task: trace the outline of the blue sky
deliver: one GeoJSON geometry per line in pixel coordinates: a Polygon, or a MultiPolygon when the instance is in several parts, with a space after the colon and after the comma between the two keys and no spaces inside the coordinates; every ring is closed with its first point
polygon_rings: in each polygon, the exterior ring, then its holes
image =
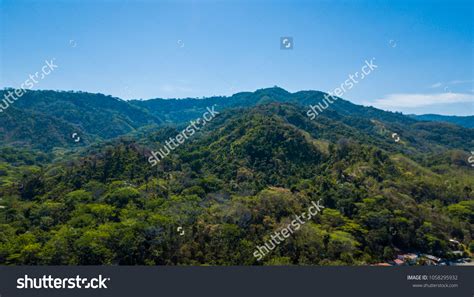
{"type": "Polygon", "coordinates": [[[363,66],[366,60],[374,59],[377,69],[345,93],[343,97],[355,103],[408,113],[429,113],[467,115],[474,115],[474,23],[474,1],[86,1],[40,1],[0,0],[0,87],[18,87],[33,73],[40,70],[46,60],[54,58],[58,68],[33,88],[38,89],[77,90],[103,93],[126,99],[173,98],[225,95],[278,85],[290,91],[309,90],[332,91],[363,66]],[[280,50],[281,36],[293,36],[294,46],[293,50],[280,50]]]}

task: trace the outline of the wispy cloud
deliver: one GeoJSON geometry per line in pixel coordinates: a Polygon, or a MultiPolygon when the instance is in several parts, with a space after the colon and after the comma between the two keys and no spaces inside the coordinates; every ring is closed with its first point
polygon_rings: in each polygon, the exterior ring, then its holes
{"type": "Polygon", "coordinates": [[[428,88],[438,88],[442,86],[442,83],[440,82],[438,82],[433,84],[428,88]]]}
{"type": "Polygon", "coordinates": [[[447,83],[451,85],[456,84],[463,84],[474,83],[474,80],[454,80],[447,83]]]}
{"type": "Polygon", "coordinates": [[[370,104],[378,108],[386,109],[397,108],[413,108],[433,105],[444,104],[448,104],[468,102],[474,102],[474,94],[464,93],[446,93],[424,94],[406,94],[401,93],[399,94],[392,94],[386,95],[384,98],[378,99],[368,104],[370,104]]]}
{"type": "Polygon", "coordinates": [[[437,82],[429,86],[429,88],[438,88],[443,86],[444,85],[449,86],[447,85],[452,85],[467,84],[474,83],[474,80],[453,80],[445,83],[439,82],[437,82]]]}

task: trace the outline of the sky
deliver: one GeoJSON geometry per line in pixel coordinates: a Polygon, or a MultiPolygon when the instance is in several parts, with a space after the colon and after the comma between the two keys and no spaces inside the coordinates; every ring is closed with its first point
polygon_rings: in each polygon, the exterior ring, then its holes
{"type": "Polygon", "coordinates": [[[382,109],[417,114],[474,115],[474,1],[207,1],[134,1],[44,0],[40,1],[0,0],[0,87],[18,87],[34,73],[41,70],[47,61],[54,59],[57,68],[35,84],[32,89],[72,90],[101,93],[127,99],[206,97],[217,95],[230,95],[243,91],[252,91],[277,85],[291,92],[303,90],[316,90],[331,92],[369,63],[375,65],[369,74],[345,91],[342,97],[355,103],[374,106],[382,109]],[[281,37],[292,37],[291,49],[281,49],[281,37]]]}

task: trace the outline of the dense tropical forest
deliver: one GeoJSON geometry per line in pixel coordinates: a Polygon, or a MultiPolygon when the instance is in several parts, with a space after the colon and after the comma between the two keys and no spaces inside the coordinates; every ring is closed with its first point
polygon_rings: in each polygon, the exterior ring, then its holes
{"type": "Polygon", "coordinates": [[[110,96],[78,92],[29,91],[0,114],[0,264],[7,265],[295,265],[368,265],[392,260],[402,253],[427,254],[449,260],[474,254],[474,168],[469,160],[474,149],[474,130],[472,120],[447,117],[418,118],[357,105],[340,98],[312,121],[307,116],[308,105],[321,101],[325,93],[314,91],[292,93],[276,87],[224,97],[165,100],[161,99],[124,101],[110,96]],[[285,226],[314,202],[319,200],[325,208],[258,262],[253,253],[276,231],[285,226]],[[177,135],[211,106],[216,106],[218,115],[153,167],[148,161],[151,152],[163,147],[168,139],[177,135]]]}

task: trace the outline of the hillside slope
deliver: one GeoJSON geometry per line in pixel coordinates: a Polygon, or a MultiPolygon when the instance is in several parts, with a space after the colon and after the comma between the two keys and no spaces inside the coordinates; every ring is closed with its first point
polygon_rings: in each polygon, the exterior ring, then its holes
{"type": "MultiPolygon", "coordinates": [[[[102,139],[108,139],[128,133],[146,125],[155,124],[161,124],[161,120],[142,109],[117,98],[100,94],[95,94],[76,92],[37,91],[28,91],[0,114],[0,144],[19,144],[50,151],[54,147],[74,147],[85,144],[90,144],[102,139]],[[76,143],[77,136],[72,137],[73,132],[78,134],[82,141],[76,143]]],[[[0,91],[1,98],[6,91],[0,91]]]]}
{"type": "Polygon", "coordinates": [[[136,138],[114,140],[89,150],[84,156],[53,163],[0,187],[0,195],[5,208],[0,210],[0,264],[48,264],[197,265],[265,265],[282,264],[318,265],[364,265],[393,259],[398,251],[428,253],[449,259],[455,258],[448,239],[460,240],[465,257],[474,247],[472,238],[474,218],[474,172],[467,162],[467,153],[453,149],[448,138],[455,132],[459,133],[458,145],[467,147],[473,140],[461,137],[472,135],[472,130],[433,123],[419,123],[415,121],[384,123],[377,120],[345,115],[327,109],[317,120],[311,121],[299,104],[269,102],[250,108],[237,108],[224,111],[154,167],[147,162],[151,150],[161,149],[167,139],[179,133],[183,127],[164,127],[136,138]],[[304,223],[301,229],[259,261],[254,256],[254,250],[317,200],[325,207],[322,213],[304,223]],[[383,125],[411,127],[415,134],[396,143],[383,125]],[[185,236],[177,236],[177,226],[186,229],[185,236]]]}

